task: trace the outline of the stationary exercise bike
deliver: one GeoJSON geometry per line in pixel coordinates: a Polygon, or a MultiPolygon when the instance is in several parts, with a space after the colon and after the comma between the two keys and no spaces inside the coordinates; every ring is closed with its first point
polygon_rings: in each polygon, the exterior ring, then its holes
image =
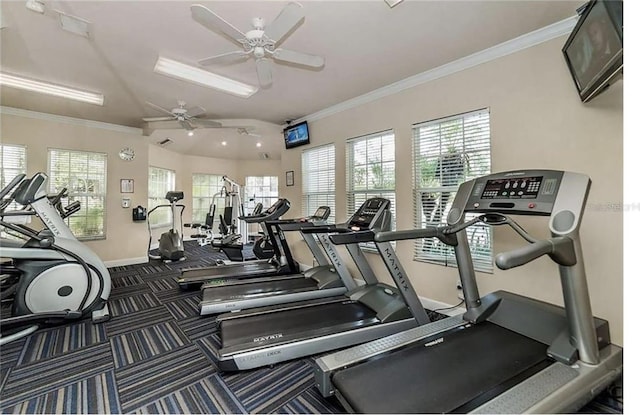
{"type": "Polygon", "coordinates": [[[184,193],[181,191],[168,191],[165,197],[170,203],[156,206],[148,212],[147,220],[149,235],[148,255],[150,259],[158,259],[166,262],[175,261],[181,261],[185,259],[184,252],[184,248],[182,230],[182,215],[186,205],[176,203],[184,198],[184,193]],[[155,255],[151,254],[151,250],[152,234],[150,220],[151,213],[162,207],[169,207],[171,210],[171,228],[166,232],[162,233],[159,239],[159,245],[158,250],[160,255],[155,255]],[[181,224],[177,228],[176,223],[176,216],[179,216],[181,224]]]}
{"type": "Polygon", "coordinates": [[[85,245],[77,240],[47,196],[46,192],[48,177],[43,173],[38,173],[26,181],[24,174],[16,176],[0,193],[0,225],[2,229],[25,238],[27,242],[3,238],[0,244],[0,257],[12,259],[12,266],[18,273],[11,311],[11,317],[1,319],[0,345],[22,338],[36,331],[40,326],[81,319],[90,316],[95,324],[109,319],[108,299],[111,289],[111,280],[108,270],[98,256],[85,245]],[[26,226],[12,223],[10,218],[36,214],[47,229],[38,233],[26,226]],[[31,209],[9,211],[8,207],[14,201],[31,209]]]}

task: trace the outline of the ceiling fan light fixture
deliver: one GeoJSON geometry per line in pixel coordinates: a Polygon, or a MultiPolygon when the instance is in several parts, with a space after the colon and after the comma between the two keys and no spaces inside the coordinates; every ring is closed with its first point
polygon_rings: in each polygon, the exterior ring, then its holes
{"type": "Polygon", "coordinates": [[[258,88],[229,78],[169,59],[163,57],[159,57],[154,68],[154,72],[179,79],[189,81],[207,87],[215,89],[244,98],[248,98],[257,92],[258,88]]]}
{"type": "Polygon", "coordinates": [[[102,106],[104,103],[104,95],[102,94],[84,91],[50,83],[26,78],[5,73],[0,73],[0,85],[46,94],[79,101],[102,106]]]}

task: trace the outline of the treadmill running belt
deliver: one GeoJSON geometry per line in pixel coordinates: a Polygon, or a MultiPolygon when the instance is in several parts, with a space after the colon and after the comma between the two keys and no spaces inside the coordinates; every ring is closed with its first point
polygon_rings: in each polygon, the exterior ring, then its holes
{"type": "Polygon", "coordinates": [[[375,312],[362,304],[347,300],[339,302],[324,304],[287,311],[282,311],[221,322],[221,328],[223,348],[246,344],[258,346],[264,344],[276,343],[292,338],[300,339],[322,335],[336,331],[342,331],[357,327],[361,327],[378,322],[375,312]],[[274,335],[278,336],[270,342],[266,340],[256,343],[253,339],[260,338],[266,339],[274,335]]]}
{"type": "Polygon", "coordinates": [[[292,279],[278,280],[251,283],[245,284],[231,285],[208,288],[203,293],[203,302],[212,302],[241,299],[246,298],[253,298],[262,296],[289,293],[293,292],[313,290],[317,289],[317,283],[314,279],[301,277],[292,279]]]}
{"type": "Polygon", "coordinates": [[[428,343],[421,342],[399,351],[338,372],[333,376],[333,382],[343,397],[357,413],[445,413],[454,411],[467,402],[489,391],[546,359],[547,346],[491,323],[486,322],[466,329],[458,330],[428,343]]]}

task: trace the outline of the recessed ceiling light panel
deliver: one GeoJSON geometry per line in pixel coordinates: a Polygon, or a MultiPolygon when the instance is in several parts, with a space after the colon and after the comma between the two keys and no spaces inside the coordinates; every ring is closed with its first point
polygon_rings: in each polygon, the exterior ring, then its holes
{"type": "Polygon", "coordinates": [[[62,29],[77,35],[82,36],[86,38],[90,38],[91,27],[91,23],[83,19],[74,16],[68,15],[62,12],[55,10],[59,15],[60,22],[62,29]]]}

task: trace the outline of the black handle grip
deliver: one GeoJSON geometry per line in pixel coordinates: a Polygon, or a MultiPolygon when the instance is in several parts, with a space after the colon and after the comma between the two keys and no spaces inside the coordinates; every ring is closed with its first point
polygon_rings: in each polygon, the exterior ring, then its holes
{"type": "Polygon", "coordinates": [[[369,230],[363,231],[351,231],[348,233],[335,234],[328,237],[334,245],[347,244],[365,242],[370,242],[374,241],[375,235],[373,231],[369,230]]]}

